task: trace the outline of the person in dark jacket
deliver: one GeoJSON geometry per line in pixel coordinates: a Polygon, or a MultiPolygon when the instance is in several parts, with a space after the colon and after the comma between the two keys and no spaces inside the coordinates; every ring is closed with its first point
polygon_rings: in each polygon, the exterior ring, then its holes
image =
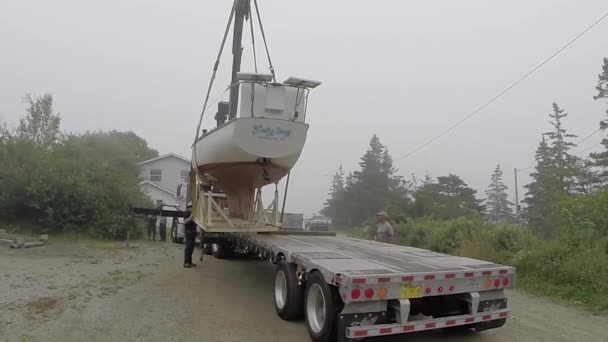
{"type": "Polygon", "coordinates": [[[159,229],[160,241],[166,241],[167,222],[167,217],[161,216],[159,222],[159,229]]]}
{"type": "Polygon", "coordinates": [[[189,221],[185,223],[184,233],[185,237],[184,263],[183,266],[187,268],[198,266],[192,262],[192,257],[195,246],[196,234],[196,223],[193,221],[189,221]]]}
{"type": "Polygon", "coordinates": [[[149,215],[147,219],[147,225],[148,235],[148,239],[152,241],[155,241],[156,233],[156,223],[157,219],[156,216],[152,215],[149,215]]]}

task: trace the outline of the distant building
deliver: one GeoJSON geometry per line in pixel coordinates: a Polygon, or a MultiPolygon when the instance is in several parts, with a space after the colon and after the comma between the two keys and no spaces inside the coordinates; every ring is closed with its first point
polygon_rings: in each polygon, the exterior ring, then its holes
{"type": "Polygon", "coordinates": [[[185,208],[185,200],[191,164],[190,160],[174,153],[169,153],[164,155],[138,163],[140,170],[140,177],[141,181],[140,186],[141,190],[147,194],[152,199],[155,204],[179,205],[180,207],[185,208]],[[181,196],[177,197],[177,188],[181,183],[181,196]]]}

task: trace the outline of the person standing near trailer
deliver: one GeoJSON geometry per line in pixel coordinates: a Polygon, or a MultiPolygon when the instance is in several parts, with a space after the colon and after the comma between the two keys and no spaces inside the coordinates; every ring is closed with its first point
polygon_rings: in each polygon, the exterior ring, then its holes
{"type": "MultiPolygon", "coordinates": [[[[191,220],[186,220],[184,230],[185,239],[184,244],[185,242],[184,258],[184,262],[183,266],[186,268],[196,267],[197,265],[192,262],[192,257],[195,246],[196,234],[196,223],[191,220]]],[[[202,242],[202,236],[201,239],[202,242]]]]}
{"type": "Polygon", "coordinates": [[[393,227],[388,220],[388,216],[386,212],[383,211],[376,214],[377,220],[376,241],[390,243],[394,235],[393,227]]]}
{"type": "Polygon", "coordinates": [[[155,241],[156,233],[156,225],[157,217],[153,215],[149,215],[147,221],[148,239],[152,241],[155,241]]]}
{"type": "Polygon", "coordinates": [[[160,241],[166,241],[167,222],[167,217],[163,216],[160,216],[159,223],[159,229],[160,241]]]}

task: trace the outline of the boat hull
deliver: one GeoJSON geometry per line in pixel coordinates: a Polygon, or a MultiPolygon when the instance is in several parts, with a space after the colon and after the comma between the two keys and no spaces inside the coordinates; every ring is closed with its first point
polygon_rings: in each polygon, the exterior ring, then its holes
{"type": "Polygon", "coordinates": [[[230,216],[243,219],[249,219],[253,214],[255,189],[277,182],[287,175],[299,158],[305,142],[308,128],[307,124],[295,121],[266,118],[237,118],[200,138],[193,146],[192,164],[198,169],[199,174],[211,176],[214,187],[226,193],[230,216]]]}

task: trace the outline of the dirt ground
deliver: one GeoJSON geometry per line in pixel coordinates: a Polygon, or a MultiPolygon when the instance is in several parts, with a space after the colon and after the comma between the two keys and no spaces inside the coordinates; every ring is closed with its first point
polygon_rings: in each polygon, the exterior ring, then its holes
{"type": "MultiPolygon", "coordinates": [[[[158,242],[140,242],[138,247],[125,247],[120,243],[66,242],[22,250],[12,250],[0,244],[0,341],[7,341],[287,341],[293,342],[310,341],[303,322],[284,322],[275,315],[272,300],[273,266],[266,262],[246,260],[220,260],[206,258],[204,263],[193,269],[181,268],[183,246],[158,242]]],[[[442,332],[395,336],[367,341],[376,342],[417,341],[422,342],[446,341],[502,342],[511,341],[608,341],[608,317],[599,317],[571,307],[555,304],[548,300],[512,291],[508,294],[513,317],[502,328],[477,334],[448,335],[442,332]]]]}

